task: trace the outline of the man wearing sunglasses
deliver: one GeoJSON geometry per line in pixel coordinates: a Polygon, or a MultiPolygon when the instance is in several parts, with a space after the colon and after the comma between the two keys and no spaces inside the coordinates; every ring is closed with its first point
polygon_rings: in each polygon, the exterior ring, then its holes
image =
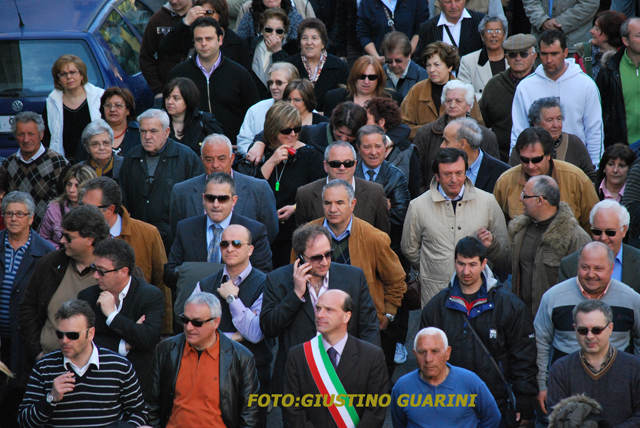
{"type": "MultiPolygon", "coordinates": [[[[590,235],[593,240],[602,242],[608,246],[616,256],[612,278],[627,284],[636,291],[640,293],[640,250],[630,245],[622,243],[629,229],[630,215],[626,208],[613,199],[606,199],[597,203],[590,212],[590,235]]],[[[579,253],[576,252],[565,257],[561,260],[558,279],[561,281],[576,275],[579,253]]]]}
{"type": "MultiPolygon", "coordinates": [[[[597,300],[588,300],[577,305],[572,311],[575,335],[580,347],[578,351],[560,359],[550,368],[547,405],[550,410],[561,400],[576,394],[584,394],[598,402],[602,410],[602,419],[611,427],[638,426],[640,422],[640,405],[637,398],[640,393],[640,360],[616,348],[610,339],[614,330],[614,316],[611,306],[597,300]]],[[[616,325],[620,322],[616,317],[616,325]]]]}
{"type": "Polygon", "coordinates": [[[324,152],[324,169],[327,174],[327,178],[322,178],[298,188],[296,195],[296,222],[298,226],[324,216],[322,197],[323,186],[332,180],[337,179],[343,180],[351,185],[355,192],[355,197],[358,201],[353,214],[357,217],[367,222],[378,229],[389,233],[389,212],[383,187],[379,184],[354,176],[356,170],[357,154],[352,144],[342,141],[338,141],[328,146],[324,152]]]}
{"type": "Polygon", "coordinates": [[[549,410],[545,403],[547,396],[547,378],[548,368],[561,357],[579,350],[580,346],[575,335],[571,317],[571,312],[575,306],[586,301],[597,300],[610,305],[616,324],[610,338],[611,343],[619,352],[632,351],[636,356],[640,355],[640,294],[623,283],[612,278],[615,256],[612,250],[602,242],[592,242],[585,245],[581,251],[578,262],[577,277],[570,278],[553,286],[543,295],[534,322],[537,348],[538,384],[538,402],[544,414],[549,410]]]}
{"type": "Polygon", "coordinates": [[[93,278],[98,283],[80,292],[77,298],[88,302],[96,314],[94,342],[98,345],[109,349],[129,359],[136,370],[145,399],[150,398],[151,386],[151,369],[149,362],[152,358],[155,347],[160,340],[165,309],[163,292],[155,286],[147,283],[142,277],[132,275],[136,265],[136,259],[133,249],[124,240],[109,238],[97,244],[94,250],[93,278]]]}

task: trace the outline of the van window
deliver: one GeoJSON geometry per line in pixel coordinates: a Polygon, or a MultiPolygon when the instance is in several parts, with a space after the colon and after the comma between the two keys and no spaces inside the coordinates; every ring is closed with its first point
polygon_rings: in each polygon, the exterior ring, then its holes
{"type": "Polygon", "coordinates": [[[99,31],[109,48],[124,71],[130,76],[140,72],[139,63],[140,41],[132,32],[122,18],[116,11],[112,11],[101,27],[99,31]]]}
{"type": "Polygon", "coordinates": [[[117,7],[117,9],[133,26],[140,36],[144,35],[144,31],[149,20],[153,13],[142,3],[136,0],[123,0],[117,7]]]}

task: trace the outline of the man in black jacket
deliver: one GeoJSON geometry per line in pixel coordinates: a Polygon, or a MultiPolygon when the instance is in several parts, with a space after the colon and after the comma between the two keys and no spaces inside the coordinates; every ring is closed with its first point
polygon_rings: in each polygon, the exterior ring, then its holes
{"type": "Polygon", "coordinates": [[[234,142],[248,108],[259,101],[258,91],[249,72],[239,64],[223,56],[220,50],[223,43],[224,31],[218,22],[212,18],[204,17],[196,19],[192,26],[196,55],[186,60],[174,67],[169,76],[169,80],[175,77],[188,77],[196,84],[200,92],[200,109],[214,114],[222,125],[226,136],[234,142]]]}
{"type": "Polygon", "coordinates": [[[204,426],[251,427],[258,425],[259,406],[248,406],[250,396],[258,393],[259,383],[253,355],[243,346],[218,332],[221,316],[220,301],[212,293],[198,292],[187,298],[181,320],[184,324],[184,333],[166,339],[157,346],[153,361],[152,378],[153,384],[151,398],[148,402],[151,426],[164,428],[170,421],[174,427],[204,426]]]}
{"type": "Polygon", "coordinates": [[[532,420],[536,394],[536,346],[531,317],[523,302],[500,285],[487,266],[486,249],[479,240],[473,237],[465,237],[458,242],[455,249],[455,274],[449,286],[441,291],[423,308],[420,327],[438,327],[447,333],[452,349],[450,363],[473,371],[487,384],[497,403],[503,416],[503,426],[516,426],[516,420],[532,420]],[[509,411],[509,394],[502,376],[511,385],[516,398],[516,415],[509,411]],[[504,374],[497,373],[498,368],[491,362],[492,357],[504,374]],[[491,352],[490,357],[485,348],[491,352]]]}

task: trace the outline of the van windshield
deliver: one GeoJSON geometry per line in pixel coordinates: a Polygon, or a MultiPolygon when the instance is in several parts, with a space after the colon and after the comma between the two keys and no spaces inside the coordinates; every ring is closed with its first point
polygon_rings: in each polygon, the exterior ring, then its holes
{"type": "Polygon", "coordinates": [[[46,96],[54,87],[51,72],[51,67],[58,57],[65,54],[73,54],[81,58],[87,66],[89,82],[99,87],[104,87],[104,82],[98,70],[97,65],[86,43],[82,40],[0,40],[0,96],[19,96],[23,97],[36,96],[46,96]]]}

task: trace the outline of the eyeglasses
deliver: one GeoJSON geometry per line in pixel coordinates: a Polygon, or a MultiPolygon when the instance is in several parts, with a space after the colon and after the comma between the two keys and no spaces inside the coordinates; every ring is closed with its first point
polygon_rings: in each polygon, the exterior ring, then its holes
{"type": "MultiPolygon", "coordinates": [[[[386,64],[390,64],[394,63],[396,64],[400,64],[405,60],[402,58],[386,58],[385,61],[386,64]]],[[[373,80],[375,80],[374,78],[373,80]]]]}
{"type": "Polygon", "coordinates": [[[76,70],[75,71],[63,72],[61,72],[57,74],[58,78],[62,79],[63,78],[67,78],[73,76],[74,76],[80,72],[76,70]]]}
{"type": "Polygon", "coordinates": [[[524,59],[525,58],[527,58],[530,54],[529,50],[525,50],[523,51],[510,51],[506,53],[507,57],[511,59],[515,59],[518,55],[519,56],[524,59]]]}
{"type": "Polygon", "coordinates": [[[316,263],[320,262],[324,259],[331,260],[331,259],[333,255],[333,250],[331,250],[325,253],[307,257],[304,258],[311,262],[316,262],[316,263]]]}
{"type": "Polygon", "coordinates": [[[544,199],[545,197],[542,195],[528,195],[523,192],[525,191],[522,191],[520,197],[524,200],[531,198],[536,198],[540,197],[544,199]]]}
{"type": "Polygon", "coordinates": [[[216,202],[216,200],[220,202],[220,203],[224,203],[230,200],[232,196],[228,195],[220,195],[204,194],[204,197],[207,202],[212,203],[216,202]]]}
{"type": "Polygon", "coordinates": [[[109,103],[105,103],[103,106],[105,110],[115,109],[117,110],[121,110],[125,108],[126,106],[123,104],[117,103],[113,104],[109,103]]]}
{"type": "Polygon", "coordinates": [[[350,168],[354,166],[356,162],[354,161],[356,160],[351,160],[339,161],[335,160],[333,161],[329,161],[327,162],[330,167],[334,168],[338,168],[343,165],[346,168],[350,168]]]}
{"type": "Polygon", "coordinates": [[[296,135],[297,134],[301,131],[301,126],[295,126],[297,127],[292,127],[286,128],[279,130],[280,134],[287,135],[291,134],[293,131],[296,135]]]}
{"type": "MultiPolygon", "coordinates": [[[[58,339],[62,339],[66,336],[68,339],[73,341],[78,340],[80,336],[80,332],[65,332],[57,330],[56,329],[55,333],[58,339]]],[[[86,330],[82,330],[84,331],[88,330],[87,328],[86,330]]]]}
{"type": "Polygon", "coordinates": [[[540,163],[544,158],[545,155],[541,155],[543,156],[532,157],[532,158],[521,156],[520,157],[521,162],[526,165],[527,164],[531,163],[536,164],[540,163]]]}
{"type": "Polygon", "coordinates": [[[210,10],[205,10],[204,14],[207,16],[211,16],[215,13],[217,12],[214,10],[208,9],[210,10]]]}
{"type": "Polygon", "coordinates": [[[597,236],[601,236],[603,232],[604,233],[609,237],[613,237],[617,234],[618,230],[604,230],[595,228],[591,228],[590,230],[592,235],[597,236]]]}
{"type": "Polygon", "coordinates": [[[376,81],[378,78],[379,77],[375,74],[362,74],[358,76],[358,80],[363,80],[367,79],[370,81],[376,81]]]}
{"type": "Polygon", "coordinates": [[[239,240],[233,240],[229,241],[225,240],[221,240],[219,244],[221,248],[225,249],[229,247],[231,245],[235,248],[237,249],[242,247],[242,245],[249,245],[251,244],[247,242],[243,242],[239,240]]]}
{"type": "Polygon", "coordinates": [[[285,85],[288,83],[280,80],[268,80],[267,82],[267,86],[272,86],[274,83],[276,86],[280,86],[285,85]]]}
{"type": "Polygon", "coordinates": [[[117,271],[123,268],[121,267],[116,268],[109,270],[104,270],[98,267],[94,264],[91,264],[90,266],[92,270],[94,270],[99,276],[103,277],[108,273],[117,271]]]}
{"type": "Polygon", "coordinates": [[[279,28],[275,29],[270,27],[264,27],[264,32],[269,34],[274,32],[274,30],[276,34],[280,35],[284,34],[284,30],[283,28],[279,28]]]}
{"type": "Polygon", "coordinates": [[[203,324],[213,320],[216,318],[210,318],[206,320],[201,320],[191,319],[187,317],[183,314],[182,314],[177,318],[186,326],[190,322],[193,326],[198,328],[203,326],[203,324]]]}
{"type": "Polygon", "coordinates": [[[501,29],[485,29],[485,32],[488,34],[502,34],[503,32],[503,30],[501,29]]]}
{"type": "Polygon", "coordinates": [[[592,334],[597,336],[598,335],[602,333],[608,326],[609,325],[602,327],[593,327],[590,329],[587,327],[577,327],[576,329],[577,333],[583,336],[586,336],[590,330],[592,334]]]}
{"type": "Polygon", "coordinates": [[[16,217],[21,219],[29,215],[29,213],[28,212],[16,211],[5,211],[4,213],[3,211],[3,216],[6,218],[16,217]]]}

